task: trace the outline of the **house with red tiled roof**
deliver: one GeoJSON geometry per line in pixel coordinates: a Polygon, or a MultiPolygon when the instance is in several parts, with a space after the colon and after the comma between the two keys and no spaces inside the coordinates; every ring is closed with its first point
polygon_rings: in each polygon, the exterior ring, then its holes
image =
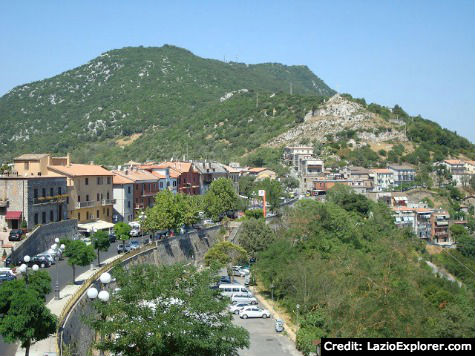
{"type": "Polygon", "coordinates": [[[134,181],[130,179],[114,173],[113,180],[113,191],[114,201],[113,210],[113,223],[122,222],[130,222],[134,220],[134,181]]]}
{"type": "Polygon", "coordinates": [[[382,192],[390,190],[394,184],[394,176],[392,171],[388,169],[369,169],[369,176],[373,181],[373,192],[382,192]]]}
{"type": "Polygon", "coordinates": [[[136,168],[119,171],[113,171],[113,173],[129,180],[133,182],[133,214],[133,218],[137,219],[139,210],[144,210],[154,205],[154,197],[159,191],[159,178],[150,172],[148,171],[136,168]]]}

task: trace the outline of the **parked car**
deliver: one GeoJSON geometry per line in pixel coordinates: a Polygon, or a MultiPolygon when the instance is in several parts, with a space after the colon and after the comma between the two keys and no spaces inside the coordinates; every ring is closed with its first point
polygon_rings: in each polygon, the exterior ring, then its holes
{"type": "Polygon", "coordinates": [[[233,294],[231,297],[231,302],[234,304],[242,303],[253,304],[253,305],[257,304],[257,299],[254,297],[249,293],[244,293],[240,294],[233,294]]]}
{"type": "Polygon", "coordinates": [[[45,257],[51,264],[52,265],[56,263],[55,257],[51,254],[48,252],[44,252],[36,255],[37,256],[45,257]]]}
{"type": "Polygon", "coordinates": [[[22,262],[21,260],[12,260],[12,257],[10,256],[8,256],[4,262],[4,266],[7,267],[12,267],[19,266],[23,263],[22,262]]]}
{"type": "Polygon", "coordinates": [[[41,268],[46,268],[51,266],[51,262],[44,256],[40,256],[36,255],[37,256],[32,257],[28,263],[27,264],[28,267],[31,267],[36,264],[37,265],[41,268]]]}
{"type": "Polygon", "coordinates": [[[109,236],[109,242],[112,243],[116,242],[117,239],[115,234],[114,233],[110,233],[109,236]]]}
{"type": "Polygon", "coordinates": [[[12,229],[9,234],[9,241],[19,241],[21,240],[23,235],[23,231],[19,229],[12,229]]]}
{"type": "Polygon", "coordinates": [[[235,269],[234,266],[232,270],[233,276],[245,277],[246,276],[246,272],[240,269],[235,269]]]}
{"type": "Polygon", "coordinates": [[[16,280],[16,276],[13,273],[4,271],[6,272],[0,272],[0,284],[6,281],[16,280]]]}
{"type": "Polygon", "coordinates": [[[131,251],[131,246],[128,242],[127,244],[123,243],[119,243],[117,246],[117,252],[120,253],[126,253],[131,251]]]}
{"type": "Polygon", "coordinates": [[[230,297],[234,294],[241,294],[250,293],[248,289],[243,286],[239,284],[219,284],[219,289],[222,295],[225,296],[230,297]]]}
{"type": "Polygon", "coordinates": [[[92,241],[91,242],[91,238],[87,237],[82,237],[80,240],[84,242],[87,245],[91,245],[92,241]]]}
{"type": "Polygon", "coordinates": [[[231,281],[229,277],[227,276],[221,276],[219,282],[218,280],[218,284],[231,284],[231,281]]]}
{"type": "Polygon", "coordinates": [[[132,240],[130,243],[130,248],[131,250],[135,250],[140,248],[140,242],[137,240],[132,240]]]}
{"type": "Polygon", "coordinates": [[[249,307],[244,307],[240,312],[239,314],[241,319],[254,318],[270,318],[270,315],[271,316],[269,311],[265,309],[262,309],[256,306],[247,306],[249,307]]]}
{"type": "Polygon", "coordinates": [[[228,310],[233,314],[239,314],[242,309],[249,306],[249,303],[236,303],[238,304],[233,304],[228,307],[228,310]]]}
{"type": "Polygon", "coordinates": [[[133,230],[132,228],[129,234],[131,237],[138,237],[140,235],[140,231],[139,230],[134,228],[133,230]]]}
{"type": "Polygon", "coordinates": [[[203,224],[206,225],[213,225],[214,223],[215,222],[211,219],[205,219],[204,221],[203,219],[203,224]]]}

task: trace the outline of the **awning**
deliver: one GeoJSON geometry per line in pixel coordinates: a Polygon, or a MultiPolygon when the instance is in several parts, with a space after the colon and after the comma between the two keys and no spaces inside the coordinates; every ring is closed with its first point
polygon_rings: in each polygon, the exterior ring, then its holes
{"type": "Polygon", "coordinates": [[[5,219],[8,220],[17,220],[21,219],[22,213],[21,211],[7,211],[6,216],[5,214],[5,219]]]}
{"type": "Polygon", "coordinates": [[[114,224],[105,221],[99,220],[98,221],[78,224],[78,229],[88,232],[92,232],[102,230],[110,229],[114,227],[114,224]]]}

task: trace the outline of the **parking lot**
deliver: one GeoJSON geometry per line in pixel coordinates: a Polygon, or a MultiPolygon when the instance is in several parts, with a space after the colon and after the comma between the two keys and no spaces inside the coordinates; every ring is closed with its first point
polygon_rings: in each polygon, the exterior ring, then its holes
{"type": "MultiPolygon", "coordinates": [[[[296,348],[292,341],[286,336],[284,332],[279,333],[275,331],[275,319],[273,316],[268,319],[255,318],[241,319],[238,315],[234,315],[233,320],[234,324],[245,328],[250,333],[250,345],[249,349],[244,349],[239,351],[239,356],[268,356],[303,356],[296,348]]],[[[235,277],[236,281],[242,284],[244,283],[243,278],[235,277]]],[[[259,307],[263,308],[261,304],[259,307]]]]}

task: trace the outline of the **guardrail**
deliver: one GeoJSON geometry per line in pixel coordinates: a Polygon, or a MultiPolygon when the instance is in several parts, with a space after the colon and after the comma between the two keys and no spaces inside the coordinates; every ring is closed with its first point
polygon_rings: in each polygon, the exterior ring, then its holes
{"type": "Polygon", "coordinates": [[[135,256],[153,249],[157,248],[157,246],[154,242],[152,245],[146,245],[139,249],[131,251],[121,256],[110,263],[107,264],[98,269],[93,275],[83,282],[81,286],[71,297],[64,307],[59,317],[58,317],[56,338],[57,338],[56,343],[57,355],[62,355],[62,328],[66,319],[69,314],[71,310],[90,286],[99,278],[101,274],[110,270],[119,264],[135,256]]]}

